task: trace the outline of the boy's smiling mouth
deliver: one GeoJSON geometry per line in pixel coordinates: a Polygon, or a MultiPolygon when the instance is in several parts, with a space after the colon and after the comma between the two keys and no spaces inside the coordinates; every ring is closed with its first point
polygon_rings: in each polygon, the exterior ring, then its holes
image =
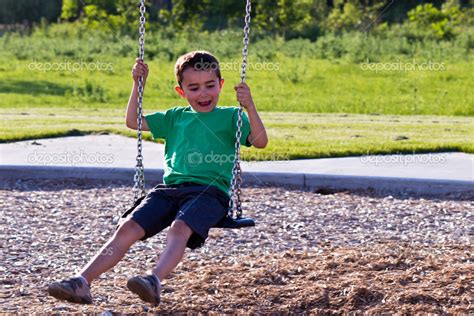
{"type": "Polygon", "coordinates": [[[199,101],[197,102],[199,106],[206,107],[210,105],[211,103],[211,101],[201,101],[199,102],[199,101]]]}

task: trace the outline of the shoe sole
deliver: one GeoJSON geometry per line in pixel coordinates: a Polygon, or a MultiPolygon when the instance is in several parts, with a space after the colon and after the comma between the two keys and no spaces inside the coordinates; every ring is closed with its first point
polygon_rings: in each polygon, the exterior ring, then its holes
{"type": "Polygon", "coordinates": [[[77,296],[75,296],[65,290],[61,287],[60,286],[50,285],[48,288],[48,294],[53,297],[57,299],[64,300],[74,303],[83,304],[90,304],[93,302],[85,298],[77,296]]]}
{"type": "Polygon", "coordinates": [[[146,283],[139,278],[132,278],[128,280],[127,284],[127,288],[132,292],[136,294],[144,301],[150,303],[157,304],[161,303],[160,302],[159,296],[158,299],[154,294],[150,292],[148,287],[146,283]]]}

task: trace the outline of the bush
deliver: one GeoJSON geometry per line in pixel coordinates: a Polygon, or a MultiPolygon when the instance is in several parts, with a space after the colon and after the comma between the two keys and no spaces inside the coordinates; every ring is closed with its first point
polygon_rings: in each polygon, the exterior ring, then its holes
{"type": "MultiPolygon", "coordinates": [[[[297,58],[318,58],[334,60],[341,59],[358,63],[368,59],[375,61],[399,58],[425,58],[449,60],[470,60],[474,46],[474,27],[465,27],[462,33],[451,39],[428,38],[408,36],[407,25],[382,25],[369,34],[353,31],[339,34],[331,33],[320,37],[314,42],[304,39],[285,40],[281,37],[273,38],[269,36],[251,38],[249,52],[253,61],[263,61],[272,60],[279,55],[297,58]]],[[[0,38],[0,45],[3,55],[21,59],[45,59],[62,58],[90,60],[98,57],[113,56],[135,58],[138,49],[137,36],[121,35],[104,31],[86,32],[85,25],[78,23],[63,23],[36,28],[30,37],[15,33],[7,33],[0,38]]],[[[223,60],[240,59],[242,48],[242,33],[240,28],[213,32],[204,32],[176,33],[170,38],[168,31],[155,32],[148,31],[146,37],[146,60],[158,59],[174,62],[178,56],[190,50],[201,49],[209,50],[223,60]]]]}
{"type": "Polygon", "coordinates": [[[406,24],[405,32],[407,36],[417,39],[423,39],[427,38],[436,39],[451,40],[460,34],[462,26],[469,24],[469,17],[472,13],[472,9],[467,9],[461,10],[457,0],[449,0],[439,9],[430,3],[419,5],[414,9],[408,12],[408,22],[404,23],[406,24]]]}

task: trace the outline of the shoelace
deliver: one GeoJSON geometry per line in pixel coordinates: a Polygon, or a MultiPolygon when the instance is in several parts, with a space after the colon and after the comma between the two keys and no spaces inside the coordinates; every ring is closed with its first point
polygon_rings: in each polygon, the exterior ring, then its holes
{"type": "Polygon", "coordinates": [[[70,285],[74,291],[75,290],[82,284],[81,280],[74,278],[73,278],[66,280],[61,282],[61,283],[70,284],[70,285]]]}
{"type": "Polygon", "coordinates": [[[158,285],[156,280],[154,276],[150,275],[151,276],[146,276],[145,279],[149,281],[155,292],[158,292],[158,285]]]}

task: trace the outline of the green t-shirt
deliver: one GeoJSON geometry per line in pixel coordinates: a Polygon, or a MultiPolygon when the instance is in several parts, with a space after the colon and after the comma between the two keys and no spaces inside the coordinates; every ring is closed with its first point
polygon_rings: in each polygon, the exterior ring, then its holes
{"type": "MultiPolygon", "coordinates": [[[[179,184],[185,182],[193,182],[206,185],[215,185],[228,195],[232,173],[232,169],[234,160],[236,124],[238,116],[238,107],[216,107],[210,112],[197,112],[189,105],[188,107],[175,107],[163,112],[158,112],[145,115],[146,122],[154,139],[165,139],[165,158],[163,183],[168,184],[179,184]]],[[[252,146],[247,140],[250,133],[250,125],[247,115],[243,112],[241,145],[252,146]]]]}

